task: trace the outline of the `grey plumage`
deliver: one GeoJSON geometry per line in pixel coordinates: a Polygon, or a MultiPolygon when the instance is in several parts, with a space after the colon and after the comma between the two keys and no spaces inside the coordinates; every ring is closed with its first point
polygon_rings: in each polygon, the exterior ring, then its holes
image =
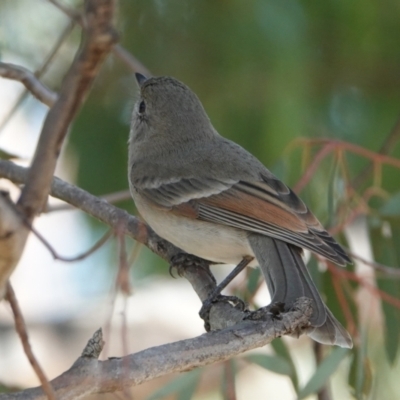
{"type": "Polygon", "coordinates": [[[299,197],[269,171],[255,157],[238,145],[220,136],[213,127],[196,95],[187,86],[171,77],[140,79],[141,97],[134,109],[129,144],[129,178],[132,195],[141,214],[158,234],[189,253],[217,262],[238,264],[245,255],[255,256],[256,260],[253,264],[259,264],[262,270],[273,300],[291,304],[301,295],[314,299],[315,311],[312,317],[312,329],[308,334],[317,341],[351,348],[351,338],[322,302],[300,255],[300,247],[306,248],[340,265],[344,265],[350,261],[343,249],[325,230],[299,197]]]}
{"type": "Polygon", "coordinates": [[[307,332],[310,337],[319,342],[325,344],[334,344],[343,347],[352,347],[352,342],[349,335],[324,304],[305,266],[300,254],[300,249],[296,247],[288,245],[280,240],[269,238],[263,235],[255,234],[251,234],[249,237],[250,244],[258,261],[262,272],[266,281],[270,294],[272,303],[277,302],[281,302],[287,305],[293,304],[300,297],[305,297],[313,299],[314,303],[314,312],[310,321],[313,328],[307,332]]]}

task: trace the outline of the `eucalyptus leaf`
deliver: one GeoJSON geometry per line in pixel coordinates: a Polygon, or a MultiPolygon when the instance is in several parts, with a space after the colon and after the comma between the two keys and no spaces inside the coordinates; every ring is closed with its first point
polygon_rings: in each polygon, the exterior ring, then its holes
{"type": "Polygon", "coordinates": [[[319,391],[328,381],[331,376],[337,369],[342,361],[348,353],[348,349],[339,348],[335,348],[330,355],[323,360],[323,362],[319,365],[314,374],[304,387],[304,388],[300,390],[298,395],[298,399],[302,399],[310,395],[319,391]]]}
{"type": "Polygon", "coordinates": [[[162,399],[168,396],[176,393],[179,400],[189,400],[192,398],[201,376],[203,369],[196,369],[189,372],[184,373],[171,381],[151,395],[147,400],[157,400],[162,399]]]}
{"type": "Polygon", "coordinates": [[[282,357],[275,355],[255,354],[251,354],[243,358],[252,363],[260,366],[263,368],[279,374],[291,376],[293,375],[293,369],[290,363],[288,362],[282,357]]]}
{"type": "Polygon", "coordinates": [[[353,388],[353,393],[356,399],[362,400],[368,398],[369,395],[373,386],[373,376],[371,362],[367,355],[367,349],[368,343],[366,331],[365,329],[361,329],[361,346],[353,348],[353,352],[352,361],[350,367],[349,381],[349,385],[353,388]]]}
{"type": "Polygon", "coordinates": [[[271,344],[276,354],[286,361],[291,367],[292,371],[292,373],[290,376],[294,389],[297,393],[299,389],[299,383],[297,373],[293,359],[289,350],[284,340],[281,338],[282,339],[277,339],[272,341],[271,344]]]}
{"type": "MultiPolygon", "coordinates": [[[[373,250],[376,261],[385,265],[399,268],[399,243],[396,242],[400,233],[400,229],[389,220],[381,221],[381,227],[370,229],[370,234],[372,241],[373,250]]],[[[386,354],[390,363],[393,364],[398,353],[400,334],[400,313],[398,308],[383,300],[381,303],[384,317],[384,334],[386,354]]],[[[377,285],[383,291],[396,298],[400,295],[400,280],[392,279],[382,278],[384,279],[377,279],[377,285]]]]}
{"type": "Polygon", "coordinates": [[[0,159],[7,160],[17,159],[21,159],[22,158],[18,156],[5,150],[1,149],[0,150],[0,159]]]}
{"type": "Polygon", "coordinates": [[[387,200],[387,202],[381,207],[379,211],[382,216],[400,216],[400,192],[398,192],[387,200]]]}

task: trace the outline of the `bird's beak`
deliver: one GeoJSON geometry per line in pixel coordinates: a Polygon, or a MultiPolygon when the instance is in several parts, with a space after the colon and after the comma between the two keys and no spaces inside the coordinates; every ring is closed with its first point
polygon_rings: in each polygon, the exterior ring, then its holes
{"type": "Polygon", "coordinates": [[[145,76],[139,73],[135,73],[135,75],[137,82],[140,88],[141,87],[144,83],[148,78],[145,76]]]}

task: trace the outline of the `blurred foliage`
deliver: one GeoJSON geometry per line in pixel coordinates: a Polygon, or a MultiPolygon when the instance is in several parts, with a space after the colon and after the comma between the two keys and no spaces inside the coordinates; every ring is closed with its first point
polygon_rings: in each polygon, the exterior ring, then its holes
{"type": "MultiPolygon", "coordinates": [[[[392,132],[400,111],[400,53],[398,46],[400,35],[400,2],[396,0],[379,1],[315,0],[206,0],[199,2],[180,0],[120,0],[118,24],[121,34],[121,44],[139,59],[155,75],[171,75],[185,82],[197,93],[216,128],[223,135],[239,143],[254,154],[277,175],[294,187],[326,144],[297,139],[301,137],[311,139],[327,138],[345,141],[378,152],[392,131],[388,154],[400,160],[400,126],[392,132]]],[[[380,164],[379,156],[369,157],[340,147],[328,153],[312,171],[312,178],[301,191],[301,196],[327,227],[336,228],[350,217],[350,210],[366,215],[375,261],[396,268],[400,268],[400,168],[380,164]],[[366,179],[357,180],[364,170],[366,179]]],[[[109,56],[88,99],[71,130],[67,149],[77,159],[77,184],[97,195],[127,189],[127,144],[130,116],[137,89],[131,71],[116,56],[109,56]]],[[[400,318],[399,307],[400,279],[378,275],[377,288],[389,296],[382,300],[384,346],[378,336],[370,337],[360,325],[354,294],[362,285],[355,273],[356,267],[350,265],[343,273],[333,267],[319,272],[317,261],[312,257],[309,266],[314,280],[326,299],[329,307],[341,322],[355,330],[357,348],[352,351],[349,384],[356,399],[366,399],[377,393],[380,399],[390,399],[398,383],[376,372],[381,369],[392,371],[398,368],[398,345],[400,337],[400,318]],[[386,359],[378,358],[377,353],[386,355],[386,359]],[[387,398],[381,391],[387,389],[387,398]]],[[[9,57],[32,70],[38,69],[69,19],[44,0],[34,2],[34,13],[31,0],[3,0],[0,4],[0,59],[7,61],[9,57]]],[[[335,348],[305,385],[300,385],[295,364],[283,340],[271,343],[276,355],[269,356],[262,354],[247,356],[247,361],[289,376],[300,398],[320,389],[347,354],[335,348]]],[[[79,29],[76,28],[61,48],[55,62],[43,77],[44,82],[56,90],[79,42],[79,29]]],[[[175,380],[151,398],[159,398],[172,393],[180,393],[177,398],[191,398],[202,373],[193,371],[175,380]]],[[[146,249],[140,256],[141,274],[166,273],[165,265],[146,249]]],[[[258,286],[259,273],[249,271],[247,287],[243,289],[246,299],[251,301],[258,286]]],[[[118,204],[134,213],[133,202],[128,201],[118,204]]],[[[81,1],[70,0],[62,3],[80,8],[81,1]]],[[[339,240],[346,241],[339,228],[339,240]]]]}
{"type": "Polygon", "coordinates": [[[164,399],[172,394],[176,394],[176,400],[190,400],[193,396],[204,369],[203,368],[199,368],[180,375],[174,379],[151,395],[147,400],[155,400],[164,399]]]}

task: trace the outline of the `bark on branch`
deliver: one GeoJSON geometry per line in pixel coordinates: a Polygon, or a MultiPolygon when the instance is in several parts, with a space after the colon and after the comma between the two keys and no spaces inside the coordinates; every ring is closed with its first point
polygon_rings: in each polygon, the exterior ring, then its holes
{"type": "MultiPolygon", "coordinates": [[[[52,381],[51,384],[59,399],[75,399],[92,393],[111,392],[142,383],[142,382],[174,372],[178,372],[224,360],[248,350],[266,345],[276,337],[293,333],[299,335],[308,325],[309,318],[312,312],[312,306],[309,300],[301,299],[293,311],[282,315],[282,320],[271,319],[266,313],[267,321],[243,321],[246,315],[228,303],[217,303],[211,308],[210,321],[213,332],[198,337],[150,349],[119,359],[114,359],[102,362],[93,359],[79,358],[71,369],[52,381]]],[[[159,237],[145,224],[135,217],[97,197],[73,185],[67,183],[57,178],[53,178],[50,194],[63,200],[116,229],[124,228],[125,233],[142,243],[165,260],[171,263],[171,258],[182,251],[159,237]]],[[[215,282],[208,272],[208,262],[204,261],[202,269],[198,264],[187,267],[183,270],[183,275],[191,283],[201,300],[205,300],[215,288],[215,282]]],[[[0,177],[6,178],[15,183],[25,183],[28,178],[28,170],[9,161],[0,161],[0,177]]],[[[17,393],[0,396],[0,399],[45,399],[42,388],[34,388],[17,393]]]]}
{"type": "MultiPolygon", "coordinates": [[[[51,195],[68,203],[115,229],[123,227],[126,234],[141,243],[145,245],[156,254],[170,263],[172,257],[182,251],[160,237],[145,224],[136,217],[129,215],[126,211],[114,206],[101,198],[97,197],[78,187],[68,183],[58,178],[54,177],[51,183],[50,190],[51,195]]],[[[0,177],[8,179],[13,182],[19,184],[25,184],[29,178],[29,169],[17,165],[12,162],[4,160],[0,160],[0,177]]]]}
{"type": "MultiPolygon", "coordinates": [[[[275,338],[289,334],[296,334],[307,327],[312,313],[311,299],[300,298],[291,311],[281,315],[281,319],[274,319],[270,317],[265,321],[246,321],[226,329],[212,332],[193,338],[151,348],[120,358],[115,358],[104,361],[100,361],[91,357],[79,357],[68,371],[51,381],[52,386],[59,400],[79,399],[90,394],[114,392],[138,385],[146,381],[172,373],[183,372],[198,367],[225,360],[251,349],[267,345],[275,338]]],[[[46,399],[41,387],[37,387],[19,392],[4,395],[0,395],[0,400],[42,400],[46,399]]],[[[95,343],[102,342],[96,331],[95,343]]]]}
{"type": "MultiPolygon", "coordinates": [[[[0,220],[0,234],[5,231],[9,232],[1,244],[3,251],[0,262],[0,300],[4,295],[6,282],[20,259],[27,237],[26,222],[31,223],[35,215],[39,213],[46,202],[57,161],[65,137],[69,127],[82,104],[103,61],[116,41],[117,36],[112,25],[115,4],[116,0],[85,0],[85,18],[86,28],[83,33],[83,37],[80,49],[63,82],[60,93],[46,117],[27,180],[17,204],[19,212],[23,213],[23,218],[16,218],[16,212],[11,212],[9,217],[0,220]],[[14,218],[13,229],[9,228],[10,218],[14,218]]],[[[27,72],[12,66],[2,64],[3,72],[27,75],[27,72]]],[[[0,202],[0,208],[4,211],[6,205],[0,202]]]]}
{"type": "Polygon", "coordinates": [[[8,280],[17,264],[24,247],[29,231],[24,225],[23,222],[19,216],[15,211],[15,207],[7,193],[0,192],[0,276],[0,300],[4,297],[8,280]]]}
{"type": "Polygon", "coordinates": [[[115,4],[115,0],[85,0],[85,20],[87,28],[83,33],[83,40],[79,51],[62,84],[58,99],[50,110],[45,120],[36,151],[29,174],[29,178],[21,194],[18,204],[28,219],[32,220],[36,214],[40,212],[46,200],[58,157],[60,153],[62,144],[70,125],[81,106],[103,61],[110,51],[117,38],[112,22],[115,4]]]}

